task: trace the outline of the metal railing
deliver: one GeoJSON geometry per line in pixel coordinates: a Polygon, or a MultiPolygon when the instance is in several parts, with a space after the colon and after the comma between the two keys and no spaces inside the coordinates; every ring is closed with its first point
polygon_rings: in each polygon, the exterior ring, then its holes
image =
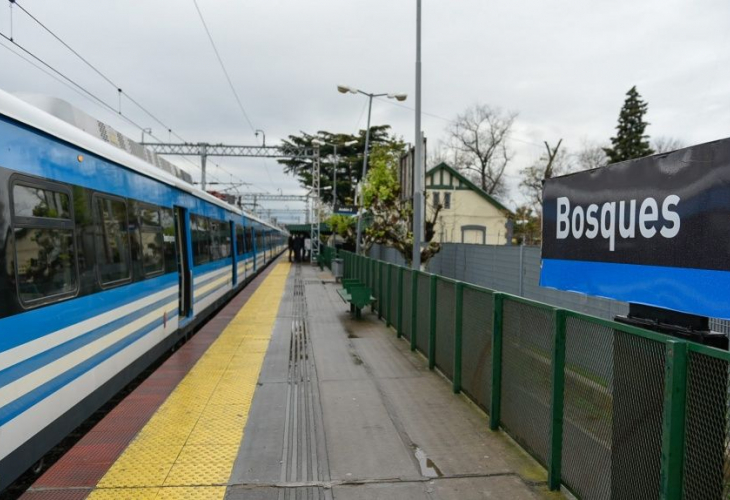
{"type": "Polygon", "coordinates": [[[348,253],[343,251],[346,278],[357,278],[373,289],[375,312],[427,358],[430,369],[438,368],[452,383],[454,393],[463,392],[488,413],[490,429],[506,431],[548,470],[548,486],[554,490],[564,486],[581,499],[730,499],[730,353],[535,301],[348,253]]]}

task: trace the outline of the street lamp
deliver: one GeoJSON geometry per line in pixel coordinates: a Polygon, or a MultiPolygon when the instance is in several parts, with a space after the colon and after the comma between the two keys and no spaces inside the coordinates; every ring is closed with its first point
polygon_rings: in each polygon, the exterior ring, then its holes
{"type": "MultiPolygon", "coordinates": [[[[369,98],[368,109],[368,114],[365,145],[361,181],[364,182],[367,171],[367,165],[369,149],[370,130],[372,103],[373,98],[378,97],[387,97],[390,99],[395,99],[401,102],[407,100],[407,94],[403,93],[386,93],[378,94],[368,93],[356,88],[344,85],[338,85],[337,88],[340,93],[363,94],[369,98]]],[[[356,254],[360,254],[361,247],[362,215],[362,198],[361,196],[358,205],[357,237],[356,242],[356,254]]]]}
{"type": "Polygon", "coordinates": [[[259,129],[258,128],[255,132],[255,136],[258,137],[259,133],[261,133],[263,137],[263,144],[262,142],[263,147],[266,147],[266,136],[264,131],[259,129]]]}

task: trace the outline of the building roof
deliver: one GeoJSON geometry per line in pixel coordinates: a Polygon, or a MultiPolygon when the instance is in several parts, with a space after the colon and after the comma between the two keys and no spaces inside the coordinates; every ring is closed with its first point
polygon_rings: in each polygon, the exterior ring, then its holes
{"type": "MultiPolygon", "coordinates": [[[[450,173],[454,177],[460,180],[461,184],[472,190],[488,202],[500,210],[509,214],[513,213],[511,211],[490,195],[452,167],[443,162],[427,171],[426,176],[431,175],[439,170],[444,170],[450,173]]],[[[439,185],[428,186],[427,184],[426,189],[432,189],[439,188],[439,185]]]]}

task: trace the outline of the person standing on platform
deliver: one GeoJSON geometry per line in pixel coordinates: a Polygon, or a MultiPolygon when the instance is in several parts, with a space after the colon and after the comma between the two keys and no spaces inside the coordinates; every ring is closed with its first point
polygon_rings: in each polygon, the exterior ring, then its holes
{"type": "Polygon", "coordinates": [[[288,238],[288,260],[291,264],[294,250],[294,236],[290,234],[288,238]]]}
{"type": "Polygon", "coordinates": [[[305,238],[304,241],[304,261],[308,263],[311,259],[311,239],[309,238],[305,238]]]}
{"type": "Polygon", "coordinates": [[[301,260],[302,244],[301,235],[298,235],[294,237],[293,248],[294,250],[295,262],[299,263],[301,260]]]}

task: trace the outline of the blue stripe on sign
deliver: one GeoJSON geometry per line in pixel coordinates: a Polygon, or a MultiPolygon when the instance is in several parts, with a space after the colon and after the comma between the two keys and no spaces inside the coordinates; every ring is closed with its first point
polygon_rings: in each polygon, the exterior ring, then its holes
{"type": "Polygon", "coordinates": [[[674,310],[687,313],[730,320],[730,272],[723,271],[626,264],[550,259],[543,259],[540,281],[541,286],[674,310]]]}
{"type": "Polygon", "coordinates": [[[54,361],[59,358],[119,329],[156,309],[162,307],[178,295],[173,293],[158,301],[100,327],[58,346],[27,359],[0,372],[0,387],[4,386],[54,361]]]}
{"type": "MultiPolygon", "coordinates": [[[[163,320],[159,319],[152,322],[87,360],[81,363],[45,384],[24,395],[0,409],[0,427],[6,423],[58,390],[133,343],[163,324],[163,320]]],[[[168,318],[168,321],[176,317],[178,312],[174,311],[168,318]]]]}
{"type": "Polygon", "coordinates": [[[178,273],[171,273],[159,277],[70,300],[32,310],[0,320],[0,351],[4,351],[44,336],[48,334],[97,316],[108,311],[143,298],[178,284],[178,273]]]}

